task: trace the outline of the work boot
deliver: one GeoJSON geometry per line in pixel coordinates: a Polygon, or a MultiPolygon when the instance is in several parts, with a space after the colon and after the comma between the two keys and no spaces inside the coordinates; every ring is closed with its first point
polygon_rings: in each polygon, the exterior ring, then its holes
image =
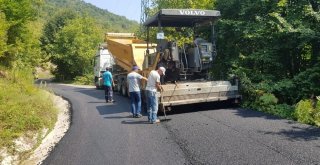
{"type": "Polygon", "coordinates": [[[155,120],[157,121],[153,121],[152,124],[160,123],[160,120],[158,119],[155,120]]]}
{"type": "Polygon", "coordinates": [[[141,118],[143,116],[140,114],[135,115],[136,118],[141,118]]]}

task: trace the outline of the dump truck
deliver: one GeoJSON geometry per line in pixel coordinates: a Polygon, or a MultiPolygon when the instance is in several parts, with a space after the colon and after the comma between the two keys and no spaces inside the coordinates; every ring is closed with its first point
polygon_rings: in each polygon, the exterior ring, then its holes
{"type": "MultiPolygon", "coordinates": [[[[122,96],[128,96],[127,79],[127,74],[132,71],[132,67],[135,65],[140,68],[144,68],[143,64],[147,55],[147,49],[149,46],[149,52],[155,52],[155,48],[156,44],[150,44],[145,41],[139,39],[132,33],[106,33],[105,37],[105,41],[109,50],[113,56],[115,63],[112,69],[113,71],[114,86],[115,90],[119,92],[122,96]]],[[[143,75],[146,76],[148,75],[143,75]]]]}
{"type": "MultiPolygon", "coordinates": [[[[140,40],[131,33],[107,33],[105,40],[108,49],[114,58],[116,66],[113,70],[117,90],[123,95],[128,95],[126,76],[131,70],[133,65],[137,65],[141,69],[139,73],[148,78],[150,71],[154,70],[161,66],[166,67],[166,73],[164,77],[161,77],[161,83],[164,91],[157,93],[158,99],[161,106],[159,110],[170,110],[172,106],[209,102],[221,101],[226,100],[238,101],[242,98],[239,92],[238,82],[235,78],[233,82],[221,80],[212,80],[210,74],[210,69],[214,63],[214,58],[217,56],[215,46],[214,22],[220,17],[220,12],[215,10],[185,9],[161,9],[158,13],[146,20],[143,25],[146,27],[147,41],[140,40]],[[162,29],[167,27],[188,28],[195,30],[203,25],[209,26],[212,41],[210,42],[204,39],[198,39],[193,43],[180,43],[183,41],[168,41],[162,29]],[[156,35],[157,43],[151,43],[149,33],[152,28],[159,29],[156,35]]],[[[142,99],[145,99],[144,95],[145,91],[146,83],[142,83],[141,87],[142,91],[142,99]]]]}

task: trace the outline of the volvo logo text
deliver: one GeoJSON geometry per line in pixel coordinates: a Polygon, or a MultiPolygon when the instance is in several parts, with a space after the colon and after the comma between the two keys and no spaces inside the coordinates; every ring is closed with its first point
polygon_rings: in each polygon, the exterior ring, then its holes
{"type": "Polygon", "coordinates": [[[201,11],[191,10],[179,10],[180,14],[183,15],[205,15],[205,11],[201,11]]]}

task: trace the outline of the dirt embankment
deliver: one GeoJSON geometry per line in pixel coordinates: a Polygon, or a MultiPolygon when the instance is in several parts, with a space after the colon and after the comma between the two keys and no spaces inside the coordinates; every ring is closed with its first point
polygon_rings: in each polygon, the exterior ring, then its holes
{"type": "Polygon", "coordinates": [[[33,151],[31,151],[31,155],[28,159],[24,160],[20,160],[20,156],[26,153],[30,153],[30,151],[36,147],[39,134],[32,135],[28,134],[15,140],[15,150],[18,151],[13,154],[8,153],[6,149],[0,149],[0,156],[4,159],[0,163],[2,165],[10,165],[21,164],[25,165],[34,164],[41,164],[43,160],[47,157],[49,153],[65,134],[70,126],[70,106],[68,102],[61,97],[53,95],[53,101],[59,111],[57,121],[52,131],[48,133],[49,129],[44,129],[41,134],[41,138],[42,140],[40,145],[33,151]]]}

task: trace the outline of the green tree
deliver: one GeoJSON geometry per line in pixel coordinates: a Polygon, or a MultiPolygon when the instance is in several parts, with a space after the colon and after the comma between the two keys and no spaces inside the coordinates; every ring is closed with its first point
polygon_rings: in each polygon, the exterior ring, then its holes
{"type": "Polygon", "coordinates": [[[1,53],[0,58],[1,64],[9,67],[16,66],[22,67],[25,66],[30,66],[34,63],[34,59],[38,58],[38,46],[33,44],[37,42],[37,38],[32,37],[33,31],[34,29],[28,27],[29,23],[30,23],[36,19],[35,15],[36,11],[33,5],[39,0],[22,0],[12,1],[0,0],[0,18],[1,26],[0,24],[1,32],[0,31],[1,39],[0,44],[1,48],[0,53],[1,53]]]}
{"type": "Polygon", "coordinates": [[[53,46],[52,62],[57,66],[55,73],[58,79],[67,80],[71,80],[77,76],[80,76],[90,72],[93,66],[92,66],[91,62],[96,50],[98,44],[103,38],[103,32],[101,27],[97,26],[97,23],[93,19],[86,17],[79,17],[72,20],[67,21],[67,23],[56,35],[56,40],[53,46]]]}
{"type": "Polygon", "coordinates": [[[219,70],[224,75],[234,72],[240,75],[245,75],[251,84],[246,88],[254,88],[254,90],[261,90],[265,92],[276,92],[276,96],[280,98],[280,102],[285,101],[291,104],[298,100],[288,89],[294,88],[295,83],[291,80],[300,73],[313,66],[317,61],[319,54],[318,48],[319,36],[319,4],[312,4],[311,1],[286,0],[280,1],[258,1],[248,0],[244,1],[232,0],[227,1],[217,0],[217,9],[221,11],[222,15],[222,19],[218,24],[218,49],[219,53],[215,70],[219,70]],[[293,98],[290,100],[283,98],[293,98]]]}
{"type": "Polygon", "coordinates": [[[45,25],[43,30],[43,34],[41,38],[40,39],[41,43],[41,47],[48,57],[47,56],[47,60],[53,52],[53,47],[56,43],[56,35],[62,30],[65,25],[66,27],[67,22],[77,17],[77,15],[75,12],[68,10],[63,9],[59,11],[58,10],[57,14],[52,17],[45,25]]]}

